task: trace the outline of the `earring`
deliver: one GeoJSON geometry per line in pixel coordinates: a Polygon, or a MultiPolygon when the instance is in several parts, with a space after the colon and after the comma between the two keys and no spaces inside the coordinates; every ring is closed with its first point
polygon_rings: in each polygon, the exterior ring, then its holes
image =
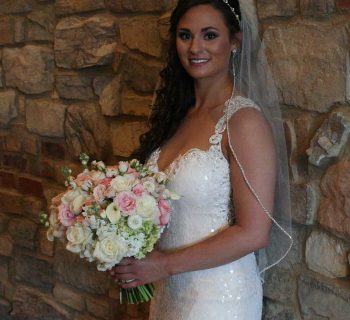
{"type": "Polygon", "coordinates": [[[235,56],[237,52],[237,48],[233,48],[231,52],[232,52],[233,58],[235,56]]]}

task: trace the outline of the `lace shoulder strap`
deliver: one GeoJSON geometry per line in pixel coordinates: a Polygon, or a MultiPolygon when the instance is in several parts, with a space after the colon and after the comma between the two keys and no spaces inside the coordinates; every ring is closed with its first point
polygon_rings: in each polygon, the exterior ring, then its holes
{"type": "Polygon", "coordinates": [[[245,108],[253,108],[261,112],[261,109],[255,102],[248,98],[240,96],[237,96],[227,101],[227,106],[226,115],[227,119],[230,119],[234,113],[235,113],[239,110],[245,108]]]}
{"type": "Polygon", "coordinates": [[[215,127],[215,133],[210,137],[209,141],[211,145],[219,145],[222,139],[222,135],[225,130],[227,126],[227,121],[234,113],[243,108],[247,108],[248,107],[253,108],[259,111],[261,111],[260,107],[256,104],[250,99],[239,96],[235,96],[225,102],[224,110],[223,112],[223,116],[220,118],[215,127]]]}

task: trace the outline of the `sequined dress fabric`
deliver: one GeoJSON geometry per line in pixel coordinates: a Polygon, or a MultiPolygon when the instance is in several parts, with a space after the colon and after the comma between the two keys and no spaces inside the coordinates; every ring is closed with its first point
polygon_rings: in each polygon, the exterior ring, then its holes
{"type": "MultiPolygon", "coordinates": [[[[221,145],[222,136],[226,133],[227,120],[239,109],[247,107],[258,109],[260,108],[249,99],[237,96],[229,100],[225,103],[223,115],[215,126],[215,132],[209,139],[210,147],[207,151],[194,148],[176,158],[165,171],[169,179],[169,188],[181,196],[180,200],[174,202],[174,210],[169,228],[165,230],[160,241],[160,249],[167,250],[174,250],[194,244],[213,235],[228,226],[234,215],[234,210],[231,201],[231,188],[229,164],[222,152],[221,145]]],[[[247,320],[260,320],[262,307],[262,287],[254,253],[251,253],[231,263],[210,269],[178,274],[156,283],[155,296],[151,304],[149,320],[230,320],[234,319],[247,320]]],[[[148,165],[153,166],[153,170],[158,170],[157,162],[161,151],[157,148],[148,159],[148,165]]]]}

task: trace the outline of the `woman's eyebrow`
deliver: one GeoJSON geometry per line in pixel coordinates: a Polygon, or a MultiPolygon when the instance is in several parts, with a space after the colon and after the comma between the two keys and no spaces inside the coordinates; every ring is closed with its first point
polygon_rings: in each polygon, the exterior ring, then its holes
{"type": "Polygon", "coordinates": [[[209,30],[213,30],[220,31],[216,28],[211,26],[207,27],[206,27],[202,29],[202,32],[205,32],[209,30]]]}
{"type": "MultiPolygon", "coordinates": [[[[211,26],[207,26],[209,27],[206,27],[202,29],[201,28],[201,32],[205,32],[209,30],[214,30],[218,31],[220,30],[216,28],[211,26]]],[[[191,32],[191,30],[187,28],[179,28],[178,31],[182,31],[191,32]]]]}

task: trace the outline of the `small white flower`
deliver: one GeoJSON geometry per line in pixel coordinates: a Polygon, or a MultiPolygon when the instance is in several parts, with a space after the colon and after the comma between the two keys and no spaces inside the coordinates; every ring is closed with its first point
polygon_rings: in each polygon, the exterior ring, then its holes
{"type": "Polygon", "coordinates": [[[155,191],[155,187],[154,183],[153,183],[150,181],[146,181],[142,183],[144,184],[143,185],[146,190],[150,193],[153,193],[155,191]]]}
{"type": "Polygon", "coordinates": [[[173,192],[170,192],[170,199],[173,200],[179,200],[181,197],[177,194],[173,192]]]}
{"type": "Polygon", "coordinates": [[[136,159],[132,159],[130,162],[130,166],[135,167],[135,166],[139,166],[140,164],[140,162],[136,159]]]}
{"type": "Polygon", "coordinates": [[[142,225],[142,217],[139,217],[141,216],[135,214],[128,217],[128,219],[127,223],[130,228],[134,230],[135,230],[139,229],[142,225]]]}
{"type": "Polygon", "coordinates": [[[96,166],[99,171],[105,171],[106,169],[106,167],[103,161],[100,161],[96,163],[96,166]]]}
{"type": "Polygon", "coordinates": [[[122,173],[126,173],[128,170],[129,166],[128,162],[124,161],[120,161],[119,164],[118,169],[119,167],[119,172],[122,173]]]}
{"type": "Polygon", "coordinates": [[[156,172],[155,178],[156,176],[156,181],[160,184],[165,183],[167,179],[167,178],[166,174],[162,172],[158,172],[157,174],[156,172]]]}
{"type": "Polygon", "coordinates": [[[180,198],[180,196],[175,193],[170,191],[171,190],[165,189],[162,194],[163,199],[167,200],[168,199],[175,200],[179,200],[180,198]]]}

